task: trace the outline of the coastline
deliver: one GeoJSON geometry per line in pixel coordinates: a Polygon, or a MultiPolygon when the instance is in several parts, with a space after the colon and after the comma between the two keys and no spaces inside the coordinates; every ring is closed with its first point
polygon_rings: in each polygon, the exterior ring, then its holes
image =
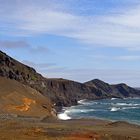
{"type": "Polygon", "coordinates": [[[127,121],[129,120],[125,121],[119,120],[114,120],[102,118],[93,117],[91,118],[80,118],[74,119],[67,115],[67,110],[64,111],[59,113],[58,114],[57,116],[58,120],[64,121],[75,120],[75,121],[78,120],[76,121],[81,120],[94,120],[103,121],[107,122],[105,121],[112,123],[122,122],[127,123],[134,125],[136,125],[140,126],[140,123],[132,121],[127,121]]]}
{"type": "MultiPolygon", "coordinates": [[[[76,119],[69,118],[64,115],[63,115],[56,118],[45,118],[39,121],[36,121],[36,120],[32,118],[32,120],[28,119],[25,119],[21,120],[17,118],[4,120],[0,119],[0,125],[1,123],[0,132],[0,139],[10,140],[8,139],[10,138],[14,138],[14,140],[32,140],[30,139],[37,140],[88,140],[136,140],[140,140],[140,125],[133,124],[125,121],[114,121],[97,118],[87,119],[86,118],[76,119]],[[62,116],[63,120],[59,118],[62,116]]],[[[66,112],[69,107],[67,108],[62,108],[61,111],[66,112]]],[[[80,103],[84,100],[78,102],[80,102],[80,103]]]]}
{"type": "MultiPolygon", "coordinates": [[[[67,114],[71,112],[70,109],[71,111],[72,107],[76,107],[76,106],[85,104],[85,101],[90,101],[86,99],[81,99],[83,100],[79,100],[77,105],[69,107],[64,107],[60,110],[59,111],[57,115],[57,118],[60,120],[64,120],[64,121],[68,120],[72,120],[87,119],[94,119],[104,121],[108,121],[113,123],[116,122],[121,122],[119,121],[124,122],[134,125],[132,124],[137,125],[139,125],[140,127],[140,123],[138,121],[128,120],[119,120],[115,119],[117,120],[111,119],[100,117],[94,117],[96,116],[88,117],[74,118],[73,118],[67,114]]],[[[118,111],[114,109],[116,108],[112,108],[111,111],[118,111]]],[[[118,98],[112,98],[109,100],[115,100],[118,98]]],[[[140,98],[135,98],[138,99],[140,98]]],[[[123,100],[125,100],[124,98],[123,100]]],[[[94,101],[96,101],[95,99],[94,101]]]]}

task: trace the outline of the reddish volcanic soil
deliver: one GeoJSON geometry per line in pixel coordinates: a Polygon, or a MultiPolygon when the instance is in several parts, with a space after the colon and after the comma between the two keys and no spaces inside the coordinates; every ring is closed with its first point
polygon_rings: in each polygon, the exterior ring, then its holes
{"type": "Polygon", "coordinates": [[[124,122],[119,122],[113,123],[104,121],[96,120],[74,120],[66,121],[52,120],[50,119],[43,121],[38,122],[34,120],[31,121],[15,119],[16,120],[0,120],[0,140],[140,140],[140,126],[134,125],[129,124],[124,122]]]}

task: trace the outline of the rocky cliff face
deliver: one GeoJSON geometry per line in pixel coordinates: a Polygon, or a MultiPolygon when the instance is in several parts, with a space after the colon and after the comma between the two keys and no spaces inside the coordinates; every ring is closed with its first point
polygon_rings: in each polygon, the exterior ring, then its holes
{"type": "Polygon", "coordinates": [[[72,81],[63,79],[47,79],[45,83],[46,87],[48,90],[47,92],[51,94],[51,95],[48,96],[54,95],[51,98],[55,101],[58,106],[64,105],[65,106],[77,104],[77,101],[81,99],[86,99],[84,98],[92,99],[105,98],[107,95],[103,92],[94,87],[91,87],[87,86],[84,84],[72,81]]]}
{"type": "Polygon", "coordinates": [[[139,95],[138,91],[125,85],[110,85],[106,83],[99,80],[95,80],[85,83],[80,83],[73,81],[62,79],[51,79],[45,78],[34,70],[34,69],[19,62],[10,57],[4,53],[0,51],[0,76],[5,77],[16,80],[35,89],[41,93],[41,94],[50,98],[52,102],[53,103],[57,105],[55,106],[69,106],[77,104],[78,100],[87,98],[88,99],[99,99],[103,98],[120,97],[139,96],[139,95]]]}

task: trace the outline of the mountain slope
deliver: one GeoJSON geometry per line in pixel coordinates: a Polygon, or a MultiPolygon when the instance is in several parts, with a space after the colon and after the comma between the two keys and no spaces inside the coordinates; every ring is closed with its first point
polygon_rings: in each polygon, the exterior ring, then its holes
{"type": "Polygon", "coordinates": [[[97,88],[105,92],[110,93],[112,92],[112,90],[109,84],[102,81],[98,79],[95,79],[84,83],[85,85],[97,88]]]}
{"type": "Polygon", "coordinates": [[[140,96],[140,91],[138,91],[138,90],[128,86],[127,85],[123,83],[121,84],[111,85],[102,81],[98,79],[94,79],[94,80],[89,81],[85,83],[87,85],[92,87],[92,86],[97,88],[101,90],[102,91],[103,91],[113,96],[116,96],[124,98],[125,97],[135,97],[140,96]]]}
{"type": "Polygon", "coordinates": [[[51,103],[50,103],[49,99],[48,99],[35,90],[18,82],[14,80],[12,80],[2,77],[0,77],[0,114],[12,114],[20,116],[33,117],[49,117],[54,116],[54,114],[51,103]]]}

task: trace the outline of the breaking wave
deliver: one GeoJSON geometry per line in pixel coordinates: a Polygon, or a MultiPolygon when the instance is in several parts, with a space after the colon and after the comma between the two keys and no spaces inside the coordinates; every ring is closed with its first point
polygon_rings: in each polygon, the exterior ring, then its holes
{"type": "Polygon", "coordinates": [[[78,104],[83,105],[90,105],[97,104],[97,102],[93,101],[89,101],[86,99],[82,99],[84,100],[80,100],[79,99],[78,104]]]}
{"type": "Polygon", "coordinates": [[[111,100],[116,100],[118,98],[111,98],[111,100]]]}
{"type": "Polygon", "coordinates": [[[84,100],[80,100],[79,99],[78,104],[85,104],[86,99],[82,99],[84,100]]]}
{"type": "Polygon", "coordinates": [[[120,108],[112,107],[110,111],[114,112],[120,110],[120,108]]]}
{"type": "Polygon", "coordinates": [[[116,105],[121,106],[139,106],[140,104],[136,104],[128,103],[116,103],[116,105]]]}
{"type": "Polygon", "coordinates": [[[68,116],[66,112],[64,112],[59,114],[58,113],[58,118],[61,120],[68,120],[72,118],[68,116]]]}

